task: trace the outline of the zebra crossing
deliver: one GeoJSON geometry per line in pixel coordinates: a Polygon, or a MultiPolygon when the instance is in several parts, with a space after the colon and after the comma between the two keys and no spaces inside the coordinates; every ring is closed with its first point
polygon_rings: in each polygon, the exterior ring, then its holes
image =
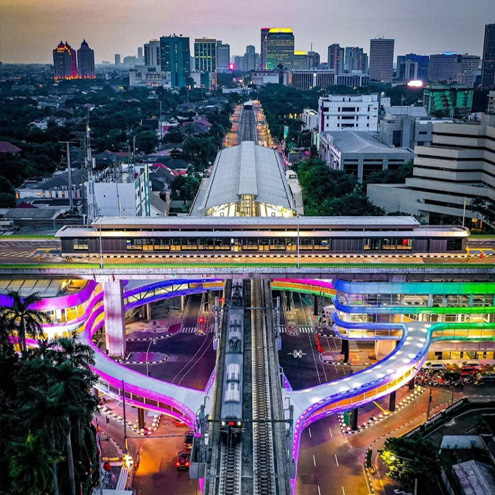
{"type": "MultiPolygon", "coordinates": [[[[183,327],[182,329],[181,327],[180,333],[184,333],[197,334],[199,333],[199,328],[197,327],[183,327]]],[[[212,328],[207,328],[203,331],[203,335],[212,331],[212,328]]]]}
{"type": "Polygon", "coordinates": [[[281,324],[280,329],[281,334],[285,333],[289,335],[292,335],[296,333],[304,333],[309,334],[314,333],[314,330],[312,326],[306,326],[302,325],[297,327],[292,327],[292,329],[288,331],[286,326],[281,324]]]}
{"type": "Polygon", "coordinates": [[[35,256],[35,253],[31,250],[29,251],[0,251],[0,257],[12,257],[16,258],[33,257],[35,256]]]}

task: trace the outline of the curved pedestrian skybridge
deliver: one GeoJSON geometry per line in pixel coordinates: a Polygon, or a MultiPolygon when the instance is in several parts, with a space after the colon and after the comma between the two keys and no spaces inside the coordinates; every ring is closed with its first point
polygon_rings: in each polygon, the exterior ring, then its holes
{"type": "Polygon", "coordinates": [[[209,179],[203,181],[191,213],[193,215],[220,216],[270,216],[278,216],[289,217],[295,215],[294,204],[292,194],[286,180],[280,158],[277,152],[269,148],[258,146],[253,142],[245,141],[238,146],[227,148],[220,151],[217,156],[209,179]]]}

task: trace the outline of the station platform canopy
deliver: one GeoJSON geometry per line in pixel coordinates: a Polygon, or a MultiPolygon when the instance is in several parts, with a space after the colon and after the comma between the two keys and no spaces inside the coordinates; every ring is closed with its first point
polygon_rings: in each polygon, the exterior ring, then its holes
{"type": "Polygon", "coordinates": [[[266,147],[258,146],[253,142],[247,141],[237,146],[224,149],[218,153],[209,179],[203,182],[192,209],[191,215],[214,216],[237,216],[256,217],[271,216],[290,217],[296,215],[293,197],[286,180],[281,161],[276,151],[266,147]]]}

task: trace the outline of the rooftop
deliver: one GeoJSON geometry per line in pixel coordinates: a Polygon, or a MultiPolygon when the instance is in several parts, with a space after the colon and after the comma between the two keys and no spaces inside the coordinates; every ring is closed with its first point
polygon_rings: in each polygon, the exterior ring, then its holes
{"type": "Polygon", "coordinates": [[[372,153],[389,154],[402,155],[409,152],[412,156],[412,151],[405,148],[397,148],[381,143],[378,139],[378,133],[368,132],[346,131],[339,131],[335,132],[329,132],[323,133],[331,136],[333,140],[333,145],[344,153],[372,153]]]}
{"type": "Polygon", "coordinates": [[[292,208],[292,199],[277,152],[266,147],[258,146],[253,142],[247,141],[237,146],[221,150],[217,156],[203,202],[198,205],[200,211],[205,211],[210,208],[221,205],[240,202],[240,195],[251,195],[255,197],[256,202],[277,205],[288,209],[292,208]]]}

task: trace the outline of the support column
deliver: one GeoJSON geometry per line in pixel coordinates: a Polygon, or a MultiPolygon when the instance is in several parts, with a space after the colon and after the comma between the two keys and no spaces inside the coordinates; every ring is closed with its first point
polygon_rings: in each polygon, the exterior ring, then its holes
{"type": "Polygon", "coordinates": [[[346,364],[349,360],[349,341],[344,339],[342,341],[342,345],[341,352],[344,356],[344,361],[346,364]]]}
{"type": "Polygon", "coordinates": [[[314,297],[314,307],[313,314],[314,316],[318,316],[319,315],[318,310],[318,297],[316,294],[314,297]]]}
{"type": "Polygon", "coordinates": [[[408,388],[409,390],[413,390],[415,387],[415,377],[413,377],[408,383],[408,388]]]}
{"type": "Polygon", "coordinates": [[[152,315],[151,307],[151,303],[147,303],[145,306],[145,318],[148,322],[149,321],[152,319],[151,313],[152,315]]]}
{"type": "Polygon", "coordinates": [[[104,295],[103,300],[104,304],[105,318],[106,346],[108,354],[115,357],[124,357],[126,349],[125,334],[125,316],[123,296],[123,285],[121,280],[103,282],[104,295]]]}
{"type": "Polygon", "coordinates": [[[145,425],[144,414],[144,409],[139,407],[138,407],[138,426],[139,430],[144,429],[145,425]]]}
{"type": "Polygon", "coordinates": [[[394,412],[396,409],[396,391],[393,391],[389,396],[389,410],[390,412],[394,412]]]}
{"type": "Polygon", "coordinates": [[[181,304],[181,312],[184,312],[185,304],[185,296],[183,295],[181,295],[181,300],[180,298],[181,304]]]}
{"type": "Polygon", "coordinates": [[[356,408],[351,411],[351,429],[354,431],[358,430],[358,416],[359,418],[358,412],[358,408],[356,408]]]}

